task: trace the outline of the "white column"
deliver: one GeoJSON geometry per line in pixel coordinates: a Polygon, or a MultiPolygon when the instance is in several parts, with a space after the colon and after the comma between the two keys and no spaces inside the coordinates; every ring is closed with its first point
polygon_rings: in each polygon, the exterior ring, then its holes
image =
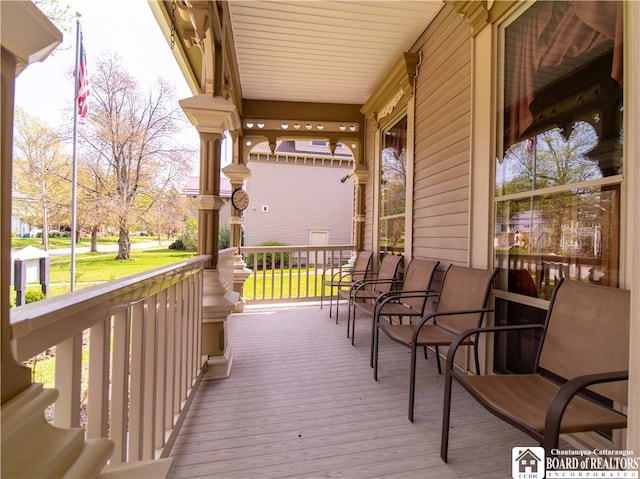
{"type": "Polygon", "coordinates": [[[226,130],[234,131],[239,129],[239,119],[236,107],[225,98],[200,94],[179,102],[189,119],[199,132],[201,140],[200,163],[200,193],[194,202],[199,211],[199,232],[198,253],[212,255],[212,263],[204,273],[202,319],[203,323],[202,334],[203,355],[207,355],[207,370],[205,380],[229,377],[233,360],[232,349],[226,334],[226,320],[234,309],[237,299],[237,293],[225,289],[219,279],[218,258],[219,212],[223,202],[220,196],[221,141],[226,130]]]}

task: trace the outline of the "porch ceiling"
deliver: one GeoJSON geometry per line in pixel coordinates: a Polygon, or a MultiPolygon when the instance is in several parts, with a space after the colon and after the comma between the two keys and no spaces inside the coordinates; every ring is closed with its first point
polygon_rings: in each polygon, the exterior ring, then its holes
{"type": "Polygon", "coordinates": [[[442,0],[405,1],[401,0],[355,1],[299,0],[283,1],[231,0],[228,2],[243,98],[253,100],[356,104],[363,104],[375,90],[403,53],[409,49],[444,4],[442,0]]]}

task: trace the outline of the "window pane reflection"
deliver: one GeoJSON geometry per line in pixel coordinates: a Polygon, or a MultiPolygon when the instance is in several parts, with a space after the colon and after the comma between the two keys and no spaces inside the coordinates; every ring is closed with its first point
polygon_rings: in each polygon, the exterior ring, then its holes
{"type": "Polygon", "coordinates": [[[379,225],[380,251],[383,252],[387,251],[404,252],[404,244],[406,199],[406,152],[407,130],[407,118],[404,117],[384,132],[381,156],[380,203],[379,225]]]}
{"type": "Polygon", "coordinates": [[[502,160],[496,162],[496,186],[498,195],[505,195],[561,185],[567,185],[622,173],[620,168],[604,168],[610,163],[601,163],[596,155],[590,156],[598,145],[598,136],[594,127],[585,121],[579,121],[574,124],[568,137],[564,136],[562,128],[554,128],[515,144],[507,150],[502,160]]]}
{"type": "Polygon", "coordinates": [[[400,217],[383,219],[380,220],[380,252],[397,253],[404,253],[405,227],[405,220],[404,215],[400,217]]]}
{"type": "Polygon", "coordinates": [[[524,295],[548,299],[557,279],[564,277],[617,287],[619,274],[618,256],[619,252],[619,185],[588,188],[532,197],[527,199],[498,202],[496,206],[496,230],[494,238],[495,264],[500,270],[498,284],[501,289],[524,295]]]}

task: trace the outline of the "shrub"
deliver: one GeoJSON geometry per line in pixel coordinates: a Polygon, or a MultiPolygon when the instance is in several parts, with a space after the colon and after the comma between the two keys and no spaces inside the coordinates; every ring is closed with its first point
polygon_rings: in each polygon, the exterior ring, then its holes
{"type": "Polygon", "coordinates": [[[39,301],[46,298],[43,292],[39,289],[28,289],[25,293],[25,304],[28,304],[34,302],[39,301]]]}
{"type": "Polygon", "coordinates": [[[218,247],[218,249],[221,250],[226,249],[230,247],[230,229],[226,226],[219,230],[218,247]]]}
{"type": "Polygon", "coordinates": [[[174,250],[186,250],[186,248],[182,241],[179,239],[177,239],[169,245],[169,249],[174,250]]]}
{"type": "MultiPolygon", "coordinates": [[[[262,269],[270,269],[289,266],[290,262],[289,253],[258,253],[257,260],[257,268],[262,269]]],[[[246,260],[246,264],[248,268],[252,268],[254,265],[254,253],[248,253],[246,260]]],[[[260,246],[289,246],[285,243],[270,241],[257,245],[260,246]]]]}

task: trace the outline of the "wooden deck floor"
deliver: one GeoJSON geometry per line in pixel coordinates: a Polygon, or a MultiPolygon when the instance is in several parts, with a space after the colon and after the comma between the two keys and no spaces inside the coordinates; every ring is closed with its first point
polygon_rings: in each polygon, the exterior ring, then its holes
{"type": "Polygon", "coordinates": [[[443,378],[438,375],[433,355],[419,362],[415,423],[407,420],[409,351],[385,338],[381,340],[379,382],[374,382],[369,364],[369,321],[358,321],[355,348],[346,337],[346,315],[339,325],[317,306],[290,305],[285,307],[262,306],[231,317],[227,325],[234,358],[231,378],[203,382],[197,394],[172,452],[173,462],[170,478],[313,478],[318,477],[351,478],[511,478],[511,447],[537,445],[531,438],[507,425],[487,412],[459,388],[454,390],[453,417],[448,465],[442,462],[439,456],[443,390],[443,378]]]}

